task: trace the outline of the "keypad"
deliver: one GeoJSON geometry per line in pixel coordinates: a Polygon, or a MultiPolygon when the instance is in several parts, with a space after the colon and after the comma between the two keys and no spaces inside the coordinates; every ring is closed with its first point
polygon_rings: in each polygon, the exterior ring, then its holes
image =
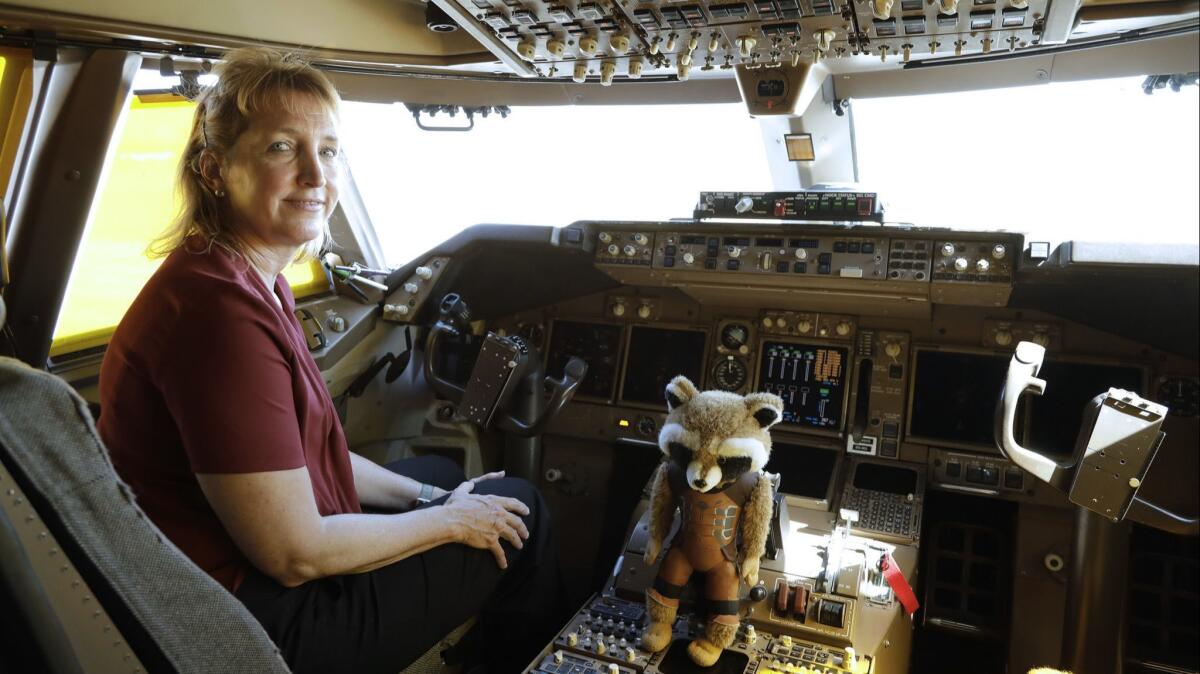
{"type": "Polygon", "coordinates": [[[914,533],[914,506],[905,496],[851,487],[847,487],[841,508],[859,511],[858,528],[905,537],[912,537],[914,533]]]}

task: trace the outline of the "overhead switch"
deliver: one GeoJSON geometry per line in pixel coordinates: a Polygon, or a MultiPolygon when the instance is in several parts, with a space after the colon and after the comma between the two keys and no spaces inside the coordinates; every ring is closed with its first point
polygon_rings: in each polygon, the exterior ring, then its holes
{"type": "Polygon", "coordinates": [[[627,68],[628,68],[627,76],[632,79],[637,79],[641,77],[643,64],[641,57],[634,57],[629,60],[627,68]]]}
{"type": "Polygon", "coordinates": [[[872,0],[872,11],[876,19],[884,20],[890,17],[894,3],[894,0],[872,0]]]}
{"type": "Polygon", "coordinates": [[[690,57],[686,63],[681,58],[677,64],[677,76],[680,81],[685,81],[689,79],[691,66],[690,63],[690,57]]]}
{"type": "Polygon", "coordinates": [[[955,15],[957,12],[957,8],[958,0],[939,0],[939,9],[941,14],[948,15],[955,15]]]}
{"type": "Polygon", "coordinates": [[[825,52],[829,50],[832,41],[836,35],[836,32],[832,29],[827,28],[815,32],[813,36],[816,41],[816,45],[819,52],[825,52]]]}
{"type": "Polygon", "coordinates": [[[533,61],[536,54],[536,44],[530,40],[524,40],[519,43],[518,44],[516,49],[518,56],[527,61],[533,61]]]}
{"type": "Polygon", "coordinates": [[[546,45],[546,50],[549,55],[555,59],[562,58],[565,52],[565,46],[560,40],[550,39],[546,45]]]}
{"type": "Polygon", "coordinates": [[[598,42],[594,37],[586,36],[579,40],[579,50],[581,54],[589,56],[595,54],[598,48],[598,42]]]}
{"type": "Polygon", "coordinates": [[[610,38],[610,45],[614,53],[619,55],[624,54],[629,51],[630,41],[629,37],[623,34],[619,34],[610,38]]]}
{"type": "Polygon", "coordinates": [[[757,37],[746,35],[744,36],[739,36],[735,41],[739,51],[740,56],[744,59],[750,57],[754,50],[757,44],[757,37]]]}
{"type": "Polygon", "coordinates": [[[572,77],[573,81],[577,83],[584,83],[587,78],[587,62],[577,62],[574,67],[572,77]]]}
{"type": "Polygon", "coordinates": [[[602,86],[611,86],[615,72],[616,66],[614,62],[604,61],[600,67],[600,82],[602,86]]]}

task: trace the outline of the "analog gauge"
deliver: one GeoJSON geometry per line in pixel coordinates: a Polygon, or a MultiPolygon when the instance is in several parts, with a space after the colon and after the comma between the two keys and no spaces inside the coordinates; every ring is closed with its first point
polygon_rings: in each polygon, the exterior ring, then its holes
{"type": "Polygon", "coordinates": [[[1158,389],[1156,395],[1158,402],[1168,406],[1170,416],[1194,417],[1200,414],[1200,383],[1195,379],[1183,377],[1171,377],[1163,380],[1158,389]]]}
{"type": "Polygon", "coordinates": [[[748,376],[748,370],[746,366],[741,360],[731,357],[727,357],[718,361],[713,369],[712,376],[715,388],[726,391],[736,391],[741,389],[746,383],[748,376]]]}
{"type": "Polygon", "coordinates": [[[737,323],[732,323],[725,326],[721,332],[720,339],[723,346],[730,351],[737,351],[746,344],[749,338],[748,328],[745,325],[737,323]]]}

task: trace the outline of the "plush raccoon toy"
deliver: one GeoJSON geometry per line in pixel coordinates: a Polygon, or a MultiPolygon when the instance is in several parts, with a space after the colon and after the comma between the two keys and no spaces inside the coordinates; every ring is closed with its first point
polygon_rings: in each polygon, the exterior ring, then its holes
{"type": "Polygon", "coordinates": [[[650,622],[642,637],[643,646],[652,653],[669,646],[681,592],[695,570],[706,574],[706,598],[710,613],[704,637],[691,642],[687,652],[695,663],[705,668],[717,662],[723,649],[732,643],[738,627],[739,579],[752,586],[757,583],[761,556],[764,552],[772,511],[771,481],[762,471],[772,450],[768,428],[781,419],[783,401],[774,394],[756,393],[745,396],[719,391],[698,392],[690,380],[679,375],[667,385],[666,396],[670,412],[659,436],[659,445],[666,457],[654,477],[650,506],[649,539],[645,553],[646,563],[654,563],[673,522],[677,506],[681,512],[681,527],[669,545],[652,588],[647,591],[647,608],[650,622]]]}

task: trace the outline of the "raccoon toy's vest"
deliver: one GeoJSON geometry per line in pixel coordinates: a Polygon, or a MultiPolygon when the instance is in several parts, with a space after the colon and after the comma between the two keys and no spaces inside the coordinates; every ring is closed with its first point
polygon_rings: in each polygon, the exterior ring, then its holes
{"type": "Polygon", "coordinates": [[[680,510],[681,519],[680,532],[688,532],[687,537],[682,541],[678,532],[671,542],[670,547],[681,544],[685,553],[696,569],[710,568],[723,559],[737,563],[737,533],[743,509],[761,475],[756,471],[749,472],[720,492],[699,493],[688,485],[684,470],[674,463],[669,463],[667,471],[667,478],[680,510]]]}

